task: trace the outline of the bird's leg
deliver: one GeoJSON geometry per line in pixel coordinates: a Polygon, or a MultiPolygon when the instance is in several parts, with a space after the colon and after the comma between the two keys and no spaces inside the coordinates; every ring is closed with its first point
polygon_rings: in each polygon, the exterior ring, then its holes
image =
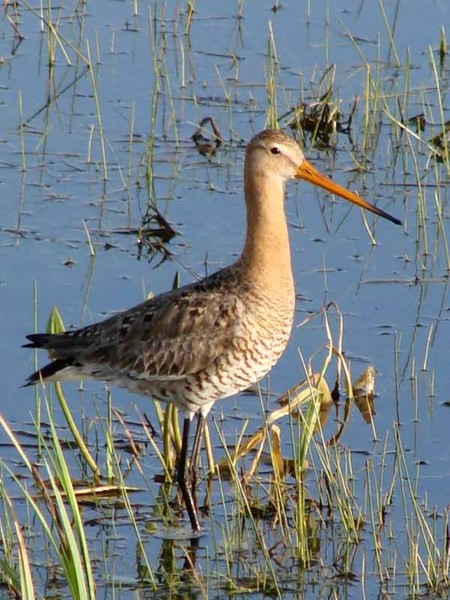
{"type": "Polygon", "coordinates": [[[189,443],[189,434],[191,418],[185,417],[184,421],[181,453],[178,467],[177,476],[178,483],[188,514],[191,523],[192,529],[195,534],[201,531],[195,500],[195,491],[190,480],[191,478],[190,468],[187,468],[187,454],[189,443]]]}
{"type": "Polygon", "coordinates": [[[191,458],[189,466],[189,479],[191,483],[192,492],[195,497],[196,495],[197,475],[197,471],[205,426],[205,417],[199,411],[197,419],[197,426],[192,449],[191,458]]]}

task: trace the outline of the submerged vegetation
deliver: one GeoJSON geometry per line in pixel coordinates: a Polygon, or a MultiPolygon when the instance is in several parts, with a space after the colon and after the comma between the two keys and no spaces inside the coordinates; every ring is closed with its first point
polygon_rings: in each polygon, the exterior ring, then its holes
{"type": "MultiPolygon", "coordinates": [[[[288,218],[318,261],[309,263],[305,252],[293,345],[300,346],[289,368],[236,399],[218,405],[204,437],[199,498],[206,534],[193,544],[173,475],[181,445],[177,410],[147,401],[124,402],[120,391],[82,385],[77,395],[73,386],[39,386],[19,422],[10,408],[32,395],[16,389],[29,369],[21,364],[13,378],[14,388],[0,412],[0,581],[5,597],[26,598],[68,596],[75,598],[184,596],[369,597],[394,595],[448,597],[450,548],[446,427],[448,396],[448,308],[447,291],[450,257],[448,246],[448,52],[445,27],[439,27],[421,49],[404,48],[397,40],[402,2],[388,15],[386,3],[377,3],[377,27],[363,40],[354,21],[322,15],[319,22],[309,1],[303,9],[275,4],[264,16],[266,28],[257,41],[251,6],[241,2],[222,16],[211,16],[211,8],[197,1],[175,1],[115,7],[105,30],[102,3],[76,3],[75,9],[5,2],[2,70],[10,83],[5,91],[15,105],[11,160],[2,163],[9,192],[0,234],[9,253],[0,282],[12,279],[7,263],[26,244],[27,269],[46,268],[26,280],[26,290],[37,280],[34,325],[45,318],[40,302],[56,302],[68,323],[86,319],[95,311],[118,308],[107,294],[97,302],[92,291],[102,289],[95,272],[127,272],[110,292],[123,293],[134,256],[153,267],[176,263],[175,287],[180,271],[192,278],[215,269],[225,252],[216,227],[223,227],[235,252],[240,239],[224,197],[242,193],[240,179],[243,147],[251,132],[267,125],[289,128],[325,169],[339,177],[405,221],[394,242],[372,219],[350,225],[348,210],[319,196],[320,215],[307,240],[306,202],[288,218]],[[85,266],[82,277],[71,271],[81,290],[81,316],[61,281],[78,262],[85,266]],[[15,78],[24,58],[37,53],[31,89],[15,78]],[[334,272],[343,280],[344,315],[332,296],[334,272]],[[295,19],[295,44],[279,31],[295,19]],[[183,260],[198,234],[204,247],[183,260]],[[332,249],[315,250],[327,233],[332,249]],[[214,229],[209,240],[202,239],[205,222],[214,229]],[[50,243],[56,258],[40,253],[50,243]],[[28,259],[30,245],[39,257],[28,259]],[[334,247],[333,233],[344,245],[334,247]]],[[[47,325],[52,331],[64,327],[55,308],[47,325]]],[[[8,340],[8,352],[21,343],[22,326],[8,340]]],[[[293,256],[304,253],[295,239],[293,256]]],[[[19,322],[29,329],[21,306],[19,322]]]]}

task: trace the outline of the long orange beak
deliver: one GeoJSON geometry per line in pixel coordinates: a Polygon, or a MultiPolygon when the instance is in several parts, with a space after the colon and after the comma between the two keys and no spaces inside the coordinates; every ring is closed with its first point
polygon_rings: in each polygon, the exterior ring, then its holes
{"type": "Polygon", "coordinates": [[[308,161],[305,160],[297,170],[296,178],[305,180],[343,198],[396,224],[401,225],[401,221],[366,201],[352,192],[340,186],[327,177],[318,172],[308,161]]]}

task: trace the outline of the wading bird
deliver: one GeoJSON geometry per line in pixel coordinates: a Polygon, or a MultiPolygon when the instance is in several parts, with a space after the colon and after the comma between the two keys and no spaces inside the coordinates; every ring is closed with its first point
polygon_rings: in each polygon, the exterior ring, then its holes
{"type": "Polygon", "coordinates": [[[255,136],[247,146],[244,167],[244,187],[247,212],[247,225],[244,249],[235,263],[197,282],[162,294],[98,323],[60,334],[31,334],[25,347],[46,349],[53,361],[28,377],[27,385],[43,381],[75,380],[92,378],[110,382],[136,393],[175,405],[184,412],[182,446],[177,472],[177,479],[194,534],[201,532],[196,502],[196,472],[206,418],[215,401],[243,391],[268,373],[278,360],[287,345],[294,317],[295,297],[288,232],[284,206],[286,181],[294,178],[308,181],[397,224],[398,220],[322,175],[306,160],[299,146],[292,138],[277,130],[265,130],[255,136]],[[196,415],[198,420],[190,460],[188,454],[190,424],[196,415]]]}

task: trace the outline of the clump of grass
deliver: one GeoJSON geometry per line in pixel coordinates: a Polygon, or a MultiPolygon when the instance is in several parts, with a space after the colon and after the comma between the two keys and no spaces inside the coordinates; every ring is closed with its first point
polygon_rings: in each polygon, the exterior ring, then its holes
{"type": "Polygon", "coordinates": [[[309,136],[311,149],[313,147],[324,150],[334,149],[337,144],[337,134],[342,133],[348,136],[349,140],[353,144],[351,132],[353,119],[360,99],[356,96],[348,116],[344,116],[341,109],[341,102],[336,96],[335,86],[336,66],[332,64],[321,76],[314,94],[314,99],[303,101],[280,117],[280,121],[285,121],[290,128],[295,131],[300,131],[303,145],[306,145],[306,137],[309,136]]]}
{"type": "Polygon", "coordinates": [[[278,128],[278,103],[277,99],[278,79],[278,73],[280,69],[277,53],[275,39],[271,23],[269,21],[268,57],[267,64],[267,72],[265,77],[266,81],[267,105],[267,109],[266,126],[272,128],[278,128]]]}
{"type": "MultiPolygon", "coordinates": [[[[18,440],[5,421],[1,417],[0,424],[18,453],[40,495],[40,503],[14,473],[4,465],[4,467],[18,488],[33,517],[39,524],[46,541],[55,553],[54,557],[64,576],[73,598],[92,599],[96,597],[94,580],[84,527],[70,475],[54,425],[50,419],[51,434],[50,445],[44,438],[40,440],[45,454],[44,467],[47,477],[45,481],[38,470],[29,460],[18,440]]],[[[28,551],[23,536],[18,536],[19,557],[19,576],[22,588],[27,590],[25,598],[34,597],[34,578],[29,567],[28,551]]],[[[13,589],[17,585],[11,576],[8,581],[13,589]]],[[[47,408],[50,414],[48,403],[47,408]]]]}

